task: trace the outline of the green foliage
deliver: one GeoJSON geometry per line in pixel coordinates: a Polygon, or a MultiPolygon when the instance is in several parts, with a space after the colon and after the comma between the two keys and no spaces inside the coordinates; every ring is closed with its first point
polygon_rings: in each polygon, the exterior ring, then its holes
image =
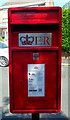
{"type": "Polygon", "coordinates": [[[70,28],[70,9],[64,9],[63,7],[62,14],[62,48],[64,52],[70,53],[70,34],[69,36],[70,28]]]}

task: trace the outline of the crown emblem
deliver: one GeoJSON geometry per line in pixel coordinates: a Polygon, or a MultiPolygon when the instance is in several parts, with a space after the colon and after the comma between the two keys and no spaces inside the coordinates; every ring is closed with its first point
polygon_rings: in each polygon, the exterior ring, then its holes
{"type": "Polygon", "coordinates": [[[34,43],[34,38],[35,37],[31,36],[29,38],[27,34],[24,38],[24,36],[20,37],[20,42],[21,40],[22,45],[32,45],[33,41],[34,43]]]}

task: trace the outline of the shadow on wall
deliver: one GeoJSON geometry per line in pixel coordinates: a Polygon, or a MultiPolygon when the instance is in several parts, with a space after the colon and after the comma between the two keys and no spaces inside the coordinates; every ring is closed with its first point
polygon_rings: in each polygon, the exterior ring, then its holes
{"type": "MultiPolygon", "coordinates": [[[[12,120],[10,119],[14,120],[13,119],[19,120],[23,120],[21,119],[26,120],[31,120],[32,116],[31,114],[14,114],[10,113],[9,108],[9,98],[8,97],[4,97],[2,103],[3,101],[2,114],[2,120],[5,120],[3,119],[8,120],[12,120]]],[[[67,118],[66,117],[62,112],[60,113],[50,113],[52,114],[45,113],[41,113],[40,116],[40,120],[70,120],[67,118]]]]}

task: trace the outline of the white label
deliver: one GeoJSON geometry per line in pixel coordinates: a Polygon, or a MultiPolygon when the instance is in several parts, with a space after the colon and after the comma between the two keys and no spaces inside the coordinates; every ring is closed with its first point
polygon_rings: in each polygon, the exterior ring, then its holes
{"type": "Polygon", "coordinates": [[[28,97],[29,97],[32,96],[30,97],[35,96],[45,96],[45,64],[28,64],[28,97]]]}

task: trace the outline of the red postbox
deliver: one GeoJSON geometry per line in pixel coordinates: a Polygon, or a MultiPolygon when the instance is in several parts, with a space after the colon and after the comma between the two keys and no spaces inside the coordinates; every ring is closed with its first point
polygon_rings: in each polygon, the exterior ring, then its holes
{"type": "Polygon", "coordinates": [[[10,109],[12,113],[35,113],[54,112],[60,112],[61,96],[61,35],[61,21],[62,17],[61,8],[59,7],[34,7],[30,8],[26,7],[22,7],[20,8],[9,8],[8,15],[9,13],[9,61],[10,63],[9,68],[9,72],[10,92],[10,109]]]}

